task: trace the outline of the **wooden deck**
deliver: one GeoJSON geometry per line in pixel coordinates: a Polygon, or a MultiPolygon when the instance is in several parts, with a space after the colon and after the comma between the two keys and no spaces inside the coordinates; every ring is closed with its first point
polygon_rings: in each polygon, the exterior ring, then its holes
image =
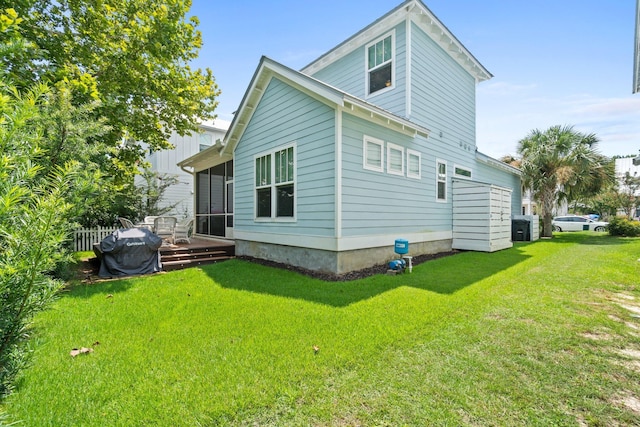
{"type": "Polygon", "coordinates": [[[164,271],[169,271],[218,262],[229,259],[235,256],[235,245],[233,241],[192,237],[190,243],[180,242],[174,245],[167,245],[160,248],[162,267],[164,271]]]}

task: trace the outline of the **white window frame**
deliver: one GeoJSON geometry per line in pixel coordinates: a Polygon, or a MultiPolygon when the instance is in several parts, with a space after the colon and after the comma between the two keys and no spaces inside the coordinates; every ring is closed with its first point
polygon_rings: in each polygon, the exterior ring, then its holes
{"type": "Polygon", "coordinates": [[[462,166],[455,164],[454,164],[453,168],[454,176],[457,178],[471,180],[473,176],[472,169],[462,166]],[[460,174],[457,173],[458,169],[466,171],[469,173],[469,176],[460,174]]]}
{"type": "Polygon", "coordinates": [[[421,179],[421,153],[415,150],[407,149],[406,163],[407,177],[415,179],[421,179]],[[410,167],[411,163],[411,157],[416,157],[418,165],[418,170],[417,174],[413,173],[412,172],[410,167]]]}
{"type": "Polygon", "coordinates": [[[405,157],[404,148],[398,145],[387,142],[387,173],[394,175],[404,176],[405,166],[405,157]],[[393,157],[391,155],[392,151],[398,151],[400,154],[400,170],[397,170],[391,162],[393,157]]]}
{"type": "Polygon", "coordinates": [[[396,62],[395,53],[396,55],[395,36],[395,30],[393,30],[374,40],[365,46],[365,53],[364,57],[365,65],[365,98],[373,97],[391,90],[395,87],[396,73],[395,66],[396,62]],[[369,48],[384,40],[390,37],[391,39],[391,59],[375,65],[373,68],[369,69],[369,48]],[[385,66],[390,63],[391,65],[391,77],[389,86],[383,89],[380,89],[370,94],[370,73],[385,66]]]}
{"type": "Polygon", "coordinates": [[[436,159],[435,180],[436,184],[435,189],[435,193],[436,201],[441,203],[447,202],[448,182],[448,166],[446,160],[436,159]],[[438,185],[440,182],[444,182],[444,198],[438,198],[438,185]],[[445,171],[444,178],[440,176],[440,166],[442,163],[445,167],[445,171]]]}
{"type": "Polygon", "coordinates": [[[384,141],[365,135],[363,138],[363,167],[365,170],[369,170],[377,172],[384,172],[385,159],[384,152],[384,141]],[[373,165],[368,164],[368,153],[369,149],[368,144],[370,143],[378,146],[380,155],[380,166],[373,165]]]}
{"type": "Polygon", "coordinates": [[[253,165],[254,201],[254,222],[295,222],[297,214],[297,203],[298,199],[297,194],[297,151],[296,142],[287,144],[259,154],[254,155],[253,165]],[[291,148],[293,149],[292,158],[293,156],[293,177],[287,181],[276,183],[276,155],[291,148]],[[294,196],[293,209],[293,215],[277,217],[277,188],[281,186],[293,184],[293,192],[294,196]],[[256,185],[256,160],[270,155],[270,183],[262,185],[256,185]],[[258,205],[257,190],[265,188],[270,188],[271,194],[271,211],[269,217],[264,216],[259,218],[258,213],[258,205]]]}

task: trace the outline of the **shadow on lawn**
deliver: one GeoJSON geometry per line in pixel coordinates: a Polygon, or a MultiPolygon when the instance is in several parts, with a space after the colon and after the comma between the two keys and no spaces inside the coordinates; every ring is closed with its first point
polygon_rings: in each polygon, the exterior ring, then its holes
{"type": "Polygon", "coordinates": [[[521,249],[529,243],[520,243],[512,248],[494,253],[464,252],[422,263],[413,267],[413,272],[396,275],[377,274],[366,278],[350,281],[325,281],[306,276],[297,272],[262,265],[243,260],[233,260],[218,264],[203,267],[203,271],[220,285],[225,288],[298,299],[338,307],[342,307],[371,298],[390,290],[405,286],[412,287],[442,294],[452,294],[481,280],[515,265],[529,258],[521,249]]]}
{"type": "Polygon", "coordinates": [[[101,294],[108,295],[126,291],[133,285],[133,281],[128,279],[142,276],[133,276],[110,279],[100,279],[97,275],[100,266],[100,262],[95,258],[90,259],[78,262],[75,268],[76,272],[76,276],[74,281],[67,283],[62,292],[66,296],[88,298],[97,294],[101,294]]]}

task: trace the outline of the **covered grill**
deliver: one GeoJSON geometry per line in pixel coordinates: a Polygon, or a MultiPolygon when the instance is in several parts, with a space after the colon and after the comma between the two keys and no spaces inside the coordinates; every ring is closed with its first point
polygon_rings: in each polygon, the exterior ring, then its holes
{"type": "Polygon", "coordinates": [[[128,229],[120,229],[105,238],[100,242],[99,247],[101,254],[101,263],[99,273],[99,277],[112,277],[152,273],[161,271],[161,266],[159,249],[162,244],[162,238],[144,228],[130,228],[128,229]]]}

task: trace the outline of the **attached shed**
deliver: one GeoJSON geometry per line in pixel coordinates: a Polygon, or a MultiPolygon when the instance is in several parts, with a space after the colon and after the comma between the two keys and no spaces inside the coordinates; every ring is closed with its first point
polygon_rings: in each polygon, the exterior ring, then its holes
{"type": "Polygon", "coordinates": [[[511,200],[512,190],[494,185],[466,180],[453,180],[453,231],[452,249],[492,252],[512,247],[511,236],[511,200]]]}

